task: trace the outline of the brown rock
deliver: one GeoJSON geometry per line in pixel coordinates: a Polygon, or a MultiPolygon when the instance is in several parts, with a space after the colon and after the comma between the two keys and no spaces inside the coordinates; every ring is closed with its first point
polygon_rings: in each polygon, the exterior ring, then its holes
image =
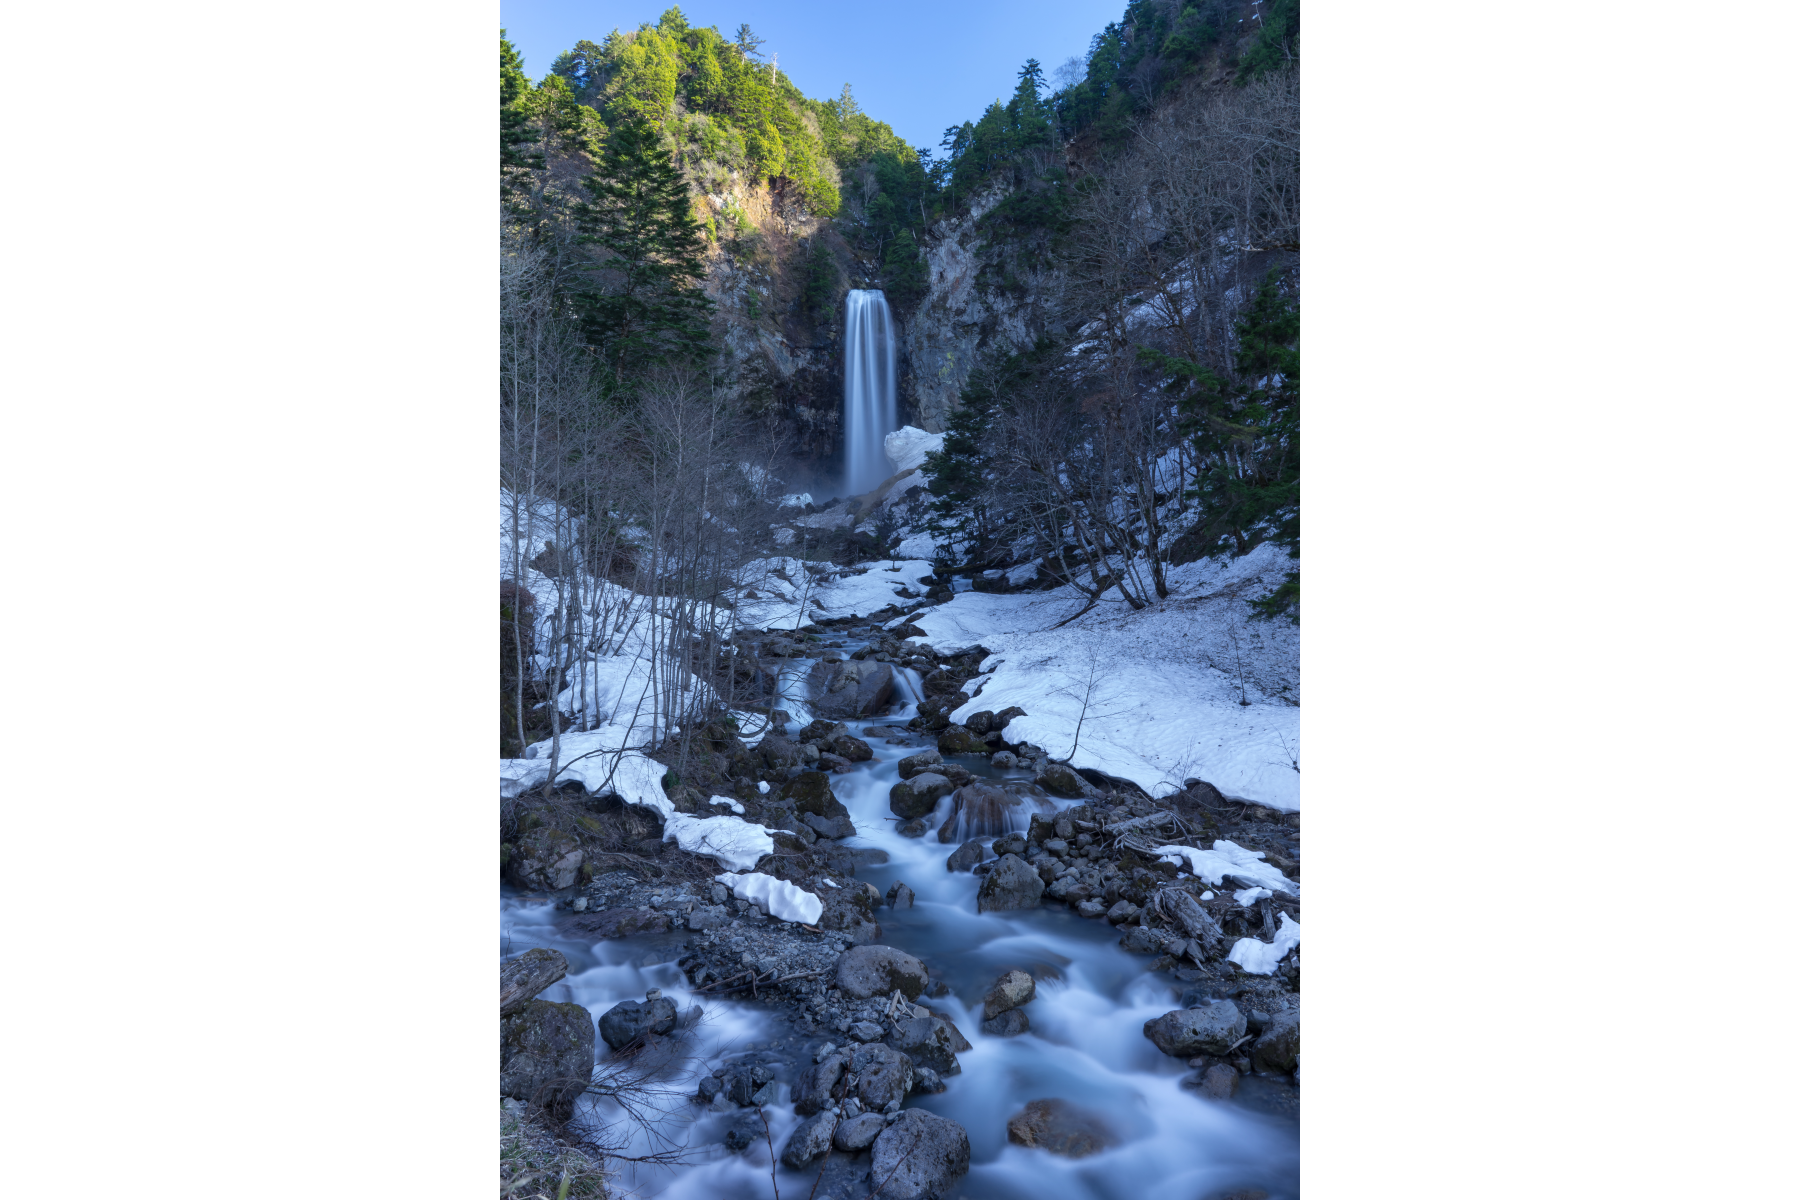
{"type": "Polygon", "coordinates": [[[1022,1111],[1009,1119],[1007,1125],[1009,1141],[1028,1148],[1035,1147],[1066,1157],[1079,1158],[1093,1154],[1116,1143],[1117,1138],[1099,1115],[1056,1098],[1033,1100],[1022,1111]]]}

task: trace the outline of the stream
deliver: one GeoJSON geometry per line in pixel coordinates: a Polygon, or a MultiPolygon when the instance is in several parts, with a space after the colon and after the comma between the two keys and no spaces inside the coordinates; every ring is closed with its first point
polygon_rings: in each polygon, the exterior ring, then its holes
{"type": "MultiPolygon", "coordinates": [[[[1207,1200],[1236,1192],[1285,1200],[1299,1196],[1298,1118],[1288,1089],[1248,1075],[1233,1100],[1217,1101],[1180,1086],[1187,1065],[1160,1052],[1142,1033],[1143,1024],[1181,1004],[1181,985],[1118,945],[1118,930],[1057,904],[1026,911],[977,913],[978,876],[944,867],[957,843],[941,844],[934,833],[949,804],[942,800],[923,839],[899,836],[887,802],[900,759],[923,748],[916,733],[897,746],[919,697],[917,675],[906,670],[908,699],[885,718],[844,722],[874,750],[874,758],[831,778],[832,789],[851,815],[859,833],[842,844],[885,851],[888,862],[858,870],[854,883],[870,882],[883,893],[898,879],[917,893],[912,907],[878,909],[882,940],[934,966],[952,992],[930,1002],[950,1016],[972,1045],[943,1093],[911,1096],[905,1101],[961,1123],[970,1138],[971,1166],[959,1192],[970,1200],[1207,1200]],[[1102,1115],[1118,1144],[1079,1160],[1008,1143],[1006,1121],[1028,1101],[1059,1097],[1102,1115]],[[1000,973],[1023,968],[1038,981],[1027,1033],[1007,1039],[981,1033],[981,995],[1000,973]]],[[[554,901],[507,891],[502,896],[503,957],[542,945],[562,951],[571,970],[541,998],[581,1003],[595,1017],[656,987],[683,1009],[701,1003],[706,1017],[688,1034],[701,1061],[673,1080],[653,1136],[633,1127],[629,1154],[648,1154],[660,1140],[690,1148],[691,1163],[673,1168],[618,1163],[618,1190],[676,1200],[770,1200],[770,1150],[760,1141],[745,1154],[728,1154],[720,1140],[732,1117],[688,1100],[696,1078],[736,1058],[778,1048],[807,1066],[821,1038],[800,1039],[783,1010],[695,994],[678,966],[687,931],[590,943],[570,941],[554,924],[554,901]]],[[[790,1079],[765,1113],[776,1153],[796,1124],[790,1079]]],[[[804,669],[784,671],[782,691],[798,726],[803,724],[804,669]]],[[[815,1173],[777,1169],[775,1179],[787,1200],[806,1198],[815,1173]]],[[[981,755],[954,756],[975,776],[1030,779],[1029,771],[998,771],[981,755]]],[[[584,1097],[577,1118],[613,1123],[618,1115],[584,1097]]],[[[839,634],[830,648],[847,655],[862,643],[839,634]]]]}

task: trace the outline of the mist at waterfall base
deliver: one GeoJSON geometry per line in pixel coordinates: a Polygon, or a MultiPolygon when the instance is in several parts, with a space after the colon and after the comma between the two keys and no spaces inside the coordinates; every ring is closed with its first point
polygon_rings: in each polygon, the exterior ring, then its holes
{"type": "Polygon", "coordinates": [[[853,496],[875,489],[894,472],[884,453],[884,437],[898,427],[896,396],[895,341],[891,315],[882,290],[850,290],[846,300],[844,394],[845,490],[853,496]]]}
{"type": "MultiPolygon", "coordinates": [[[[1118,944],[1118,930],[1060,908],[978,913],[974,874],[946,871],[945,860],[958,843],[898,835],[887,800],[902,758],[919,747],[888,745],[889,727],[913,716],[924,689],[916,672],[905,669],[895,710],[885,718],[846,722],[875,755],[830,781],[859,831],[843,845],[885,850],[889,862],[859,870],[854,879],[883,891],[902,879],[918,894],[912,908],[877,910],[886,943],[923,957],[938,968],[953,994],[936,999],[972,1044],[947,1091],[907,1101],[961,1123],[969,1133],[973,1161],[961,1194],[995,1200],[1190,1200],[1250,1186],[1277,1200],[1295,1200],[1299,1193],[1297,1120],[1256,1107],[1257,1078],[1246,1077],[1238,1104],[1214,1102],[1180,1086],[1186,1064],[1164,1055],[1142,1033],[1143,1023],[1178,1006],[1177,990],[1118,944]],[[1102,1114],[1117,1144],[1088,1158],[1070,1159],[1009,1143],[1005,1119],[1042,1097],[1060,1097],[1102,1114]],[[1026,1007],[1032,1029],[1021,1037],[996,1037],[981,1032],[981,995],[996,976],[1017,966],[1038,979],[1037,998],[1026,1007]]],[[[581,1003],[596,1017],[619,1001],[641,999],[648,987],[660,987],[681,1009],[700,1002],[707,1016],[694,1032],[695,1065],[675,1085],[691,1093],[696,1076],[792,1035],[782,1012],[696,993],[678,967],[681,935],[607,942],[568,939],[554,927],[554,901],[508,893],[501,904],[510,955],[532,945],[553,945],[569,957],[571,972],[542,998],[581,1003]]],[[[582,1116],[630,1137],[632,1155],[673,1143],[689,1149],[691,1161],[669,1170],[621,1164],[620,1184],[660,1200],[766,1200],[771,1195],[770,1154],[763,1142],[736,1156],[718,1144],[734,1115],[680,1099],[668,1104],[652,1136],[604,1104],[584,1105],[582,1116]]],[[[778,1101],[764,1109],[777,1153],[798,1123],[790,1085],[782,1084],[778,1101]]],[[[798,722],[809,718],[803,669],[783,679],[782,695],[798,722]]],[[[815,1174],[777,1168],[781,1196],[805,1196],[815,1174]]],[[[1025,777],[971,755],[953,758],[982,778],[1025,777]]],[[[934,827],[951,816],[947,797],[928,820],[934,827]]],[[[865,643],[851,636],[840,651],[848,655],[865,643]]]]}

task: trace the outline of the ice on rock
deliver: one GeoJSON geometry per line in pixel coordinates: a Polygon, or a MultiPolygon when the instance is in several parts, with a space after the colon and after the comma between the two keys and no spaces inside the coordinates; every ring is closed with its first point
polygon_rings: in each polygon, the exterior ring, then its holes
{"type": "Polygon", "coordinates": [[[715,795],[708,800],[711,805],[730,808],[733,813],[741,815],[745,812],[743,805],[734,798],[715,795]]]}
{"type": "Polygon", "coordinates": [[[716,881],[727,886],[737,898],[759,904],[772,916],[784,920],[810,925],[817,922],[823,911],[823,904],[817,896],[795,885],[760,872],[751,872],[747,874],[721,874],[714,877],[716,881]]]}

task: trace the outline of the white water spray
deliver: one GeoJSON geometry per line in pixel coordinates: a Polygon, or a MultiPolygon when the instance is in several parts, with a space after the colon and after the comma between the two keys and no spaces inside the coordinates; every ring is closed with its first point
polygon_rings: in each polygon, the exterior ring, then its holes
{"type": "Polygon", "coordinates": [[[888,305],[881,290],[850,290],[847,297],[845,367],[845,409],[846,489],[852,496],[873,490],[893,473],[884,453],[884,437],[897,427],[894,334],[888,305]]]}

